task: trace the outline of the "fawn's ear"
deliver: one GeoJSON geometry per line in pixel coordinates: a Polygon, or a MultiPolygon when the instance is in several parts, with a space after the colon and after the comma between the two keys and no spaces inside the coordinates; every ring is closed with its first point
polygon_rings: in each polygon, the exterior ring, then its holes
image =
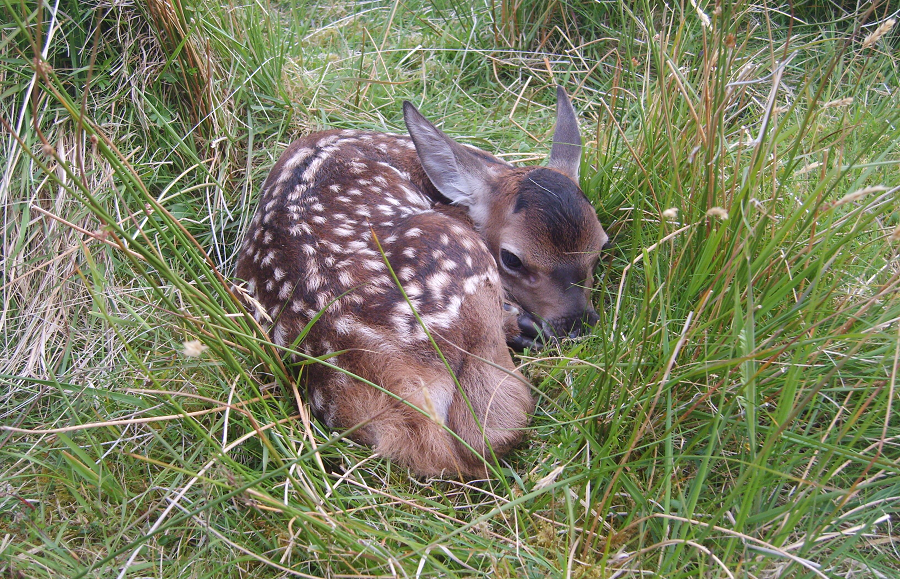
{"type": "Polygon", "coordinates": [[[496,170],[507,166],[489,154],[478,149],[465,147],[456,142],[434,126],[409,101],[403,101],[403,110],[405,123],[416,148],[419,159],[427,175],[439,192],[454,203],[468,208],[470,216],[479,230],[487,222],[490,206],[490,195],[492,177],[496,170]]]}
{"type": "Polygon", "coordinates": [[[574,109],[564,89],[558,85],[557,90],[557,119],[548,166],[559,171],[568,176],[578,184],[578,179],[582,142],[574,109]]]}

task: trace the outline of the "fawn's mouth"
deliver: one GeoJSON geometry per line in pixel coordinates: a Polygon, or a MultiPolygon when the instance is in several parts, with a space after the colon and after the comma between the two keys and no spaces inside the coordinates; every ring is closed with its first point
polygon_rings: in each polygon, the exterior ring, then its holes
{"type": "Polygon", "coordinates": [[[572,339],[580,337],[583,333],[584,326],[592,327],[599,321],[599,317],[592,309],[579,314],[552,321],[546,320],[530,312],[524,311],[518,315],[518,324],[521,336],[511,345],[518,350],[531,349],[540,349],[549,344],[567,338],[572,339]]]}

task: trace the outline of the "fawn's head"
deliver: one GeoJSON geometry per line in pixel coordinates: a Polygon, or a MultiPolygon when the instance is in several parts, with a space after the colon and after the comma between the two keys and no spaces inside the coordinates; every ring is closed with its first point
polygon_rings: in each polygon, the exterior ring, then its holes
{"type": "Polygon", "coordinates": [[[599,319],[590,302],[590,292],[600,251],[608,239],[592,206],[577,184],[581,152],[581,139],[574,110],[564,89],[557,87],[557,121],[548,167],[515,167],[477,148],[460,145],[431,124],[407,101],[403,107],[406,124],[425,172],[437,190],[452,203],[466,207],[470,217],[496,260],[507,297],[540,321],[542,332],[556,336],[578,336],[583,323],[594,324],[599,319]]]}

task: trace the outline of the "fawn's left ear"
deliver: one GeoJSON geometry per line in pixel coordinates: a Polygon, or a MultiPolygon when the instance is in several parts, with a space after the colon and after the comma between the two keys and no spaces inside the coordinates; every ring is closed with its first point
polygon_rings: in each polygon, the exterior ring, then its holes
{"type": "Polygon", "coordinates": [[[498,167],[506,167],[502,163],[483,151],[462,146],[434,126],[408,101],[403,102],[404,120],[426,174],[440,193],[456,204],[466,206],[477,229],[481,230],[488,220],[490,208],[491,182],[492,175],[498,167]]]}
{"type": "Polygon", "coordinates": [[[557,119],[548,166],[559,171],[568,176],[577,184],[578,180],[582,143],[575,111],[564,89],[558,85],[557,90],[557,119]]]}

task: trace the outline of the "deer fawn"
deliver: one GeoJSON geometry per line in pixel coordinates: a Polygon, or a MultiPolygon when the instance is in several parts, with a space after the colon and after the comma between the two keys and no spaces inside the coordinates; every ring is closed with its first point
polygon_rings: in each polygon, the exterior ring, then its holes
{"type": "Polygon", "coordinates": [[[564,90],[557,88],[557,127],[548,167],[517,168],[477,148],[460,145],[432,125],[407,101],[402,105],[409,136],[349,130],[331,130],[303,137],[289,146],[264,182],[259,205],[240,252],[236,272],[255,302],[257,320],[267,325],[273,342],[318,358],[337,351],[326,362],[304,365],[303,376],[312,412],[332,429],[356,428],[350,436],[421,475],[486,475],[486,462],[507,452],[520,440],[534,405],[529,386],[513,363],[507,344],[517,348],[539,345],[542,337],[578,335],[583,321],[592,325],[598,318],[589,301],[593,270],[606,237],[593,208],[577,185],[581,143],[575,112],[564,90]],[[312,318],[322,312],[300,344],[293,344],[312,318]]]}

